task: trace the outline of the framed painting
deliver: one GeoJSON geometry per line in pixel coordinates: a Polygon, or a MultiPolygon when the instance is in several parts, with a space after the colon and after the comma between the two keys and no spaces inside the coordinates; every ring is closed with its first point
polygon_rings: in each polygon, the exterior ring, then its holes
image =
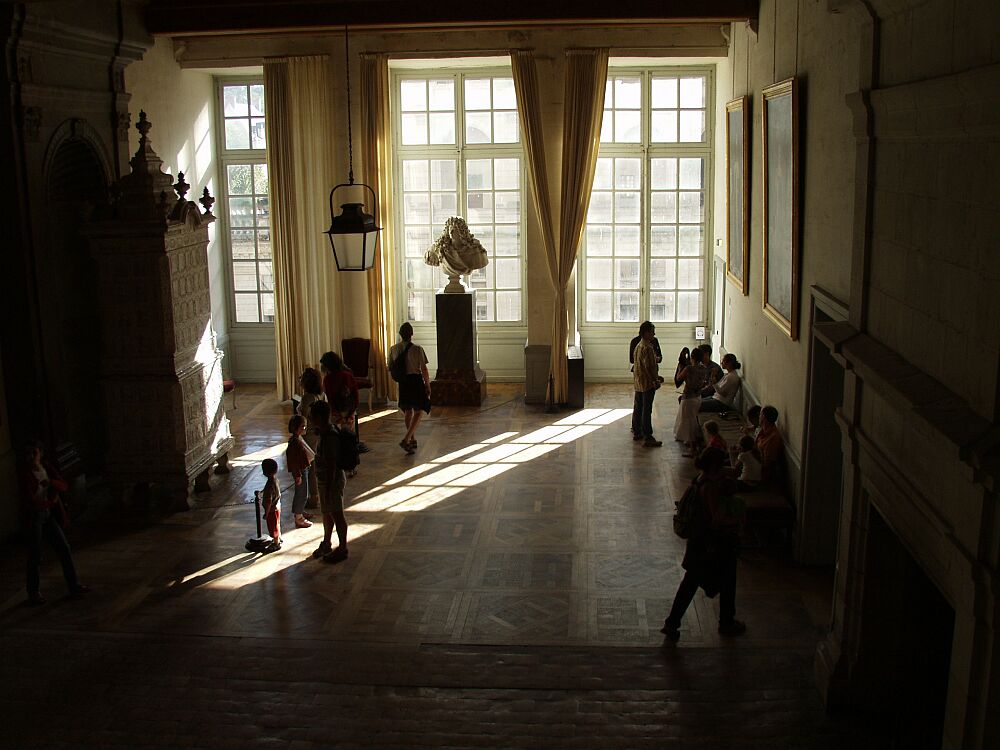
{"type": "Polygon", "coordinates": [[[752,132],[750,128],[750,98],[745,96],[726,103],[726,160],[727,182],[727,249],[726,262],[727,276],[746,296],[749,292],[748,259],[750,232],[750,207],[749,138],[752,132]]]}
{"type": "Polygon", "coordinates": [[[800,293],[798,147],[798,84],[794,77],[765,88],[762,92],[762,121],[763,191],[762,206],[763,228],[763,310],[793,341],[798,338],[800,293]]]}

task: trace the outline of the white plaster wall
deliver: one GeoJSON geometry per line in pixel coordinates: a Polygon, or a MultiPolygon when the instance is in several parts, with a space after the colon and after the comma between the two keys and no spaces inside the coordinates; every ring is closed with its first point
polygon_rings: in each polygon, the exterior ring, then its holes
{"type": "MultiPolygon", "coordinates": [[[[168,39],[159,38],[141,59],[126,68],[126,90],[132,95],[129,107],[132,125],[129,135],[129,153],[134,154],[138,147],[139,133],[133,126],[138,120],[140,111],[145,111],[152,126],[149,136],[154,149],[163,161],[163,170],[175,176],[182,171],[191,188],[187,196],[189,200],[198,200],[206,186],[212,196],[218,198],[222,184],[219,178],[214,133],[215,88],[212,76],[203,72],[182,69],[173,58],[173,45],[168,39]]],[[[219,222],[210,225],[208,251],[213,325],[221,348],[228,352],[229,329],[228,322],[229,280],[225,252],[219,239],[219,222]]],[[[227,372],[231,371],[231,362],[226,364],[227,372]]]]}
{"type": "MultiPolygon", "coordinates": [[[[809,286],[820,285],[845,302],[849,296],[853,210],[854,142],[851,116],[843,97],[857,87],[857,30],[852,16],[827,12],[825,3],[799,3],[794,0],[762,0],[758,34],[744,24],[733,24],[730,57],[733,74],[728,99],[750,95],[752,124],[750,205],[749,296],[727,283],[725,349],[738,355],[748,385],[762,402],[779,409],[781,430],[792,453],[801,453],[803,445],[808,343],[809,286]],[[763,314],[763,263],[761,90],[767,86],[795,75],[799,78],[801,97],[799,101],[801,265],[799,340],[793,341],[763,314]]],[[[725,184],[717,182],[716,235],[725,239],[725,184]]],[[[719,157],[717,180],[723,180],[724,149],[719,157]]],[[[723,118],[724,109],[717,114],[717,122],[723,118]]]]}

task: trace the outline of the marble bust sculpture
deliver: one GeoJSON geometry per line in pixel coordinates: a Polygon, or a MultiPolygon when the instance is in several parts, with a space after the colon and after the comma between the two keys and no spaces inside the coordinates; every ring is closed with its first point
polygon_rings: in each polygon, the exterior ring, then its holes
{"type": "Polygon", "coordinates": [[[444,293],[464,293],[466,289],[460,280],[461,276],[486,266],[489,262],[486,250],[475,236],[470,232],[464,219],[460,217],[451,217],[446,221],[443,233],[425,254],[425,264],[432,266],[440,266],[450,280],[444,289],[444,293]]]}

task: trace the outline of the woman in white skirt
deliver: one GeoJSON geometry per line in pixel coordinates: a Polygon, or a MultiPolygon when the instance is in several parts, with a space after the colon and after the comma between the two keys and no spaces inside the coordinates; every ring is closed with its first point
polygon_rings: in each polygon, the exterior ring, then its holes
{"type": "Polygon", "coordinates": [[[709,372],[702,362],[704,354],[702,348],[695,348],[691,353],[691,363],[677,374],[676,381],[684,384],[675,424],[675,439],[685,443],[687,450],[685,457],[696,456],[698,447],[702,441],[701,427],[698,420],[698,414],[701,402],[701,392],[708,384],[709,372]]]}

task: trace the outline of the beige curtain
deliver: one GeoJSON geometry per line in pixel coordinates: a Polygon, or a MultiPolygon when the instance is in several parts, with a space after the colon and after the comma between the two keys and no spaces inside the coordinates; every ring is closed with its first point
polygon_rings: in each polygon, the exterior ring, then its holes
{"type": "Polygon", "coordinates": [[[340,292],[336,266],[324,231],[329,225],[328,194],[334,182],[332,123],[336,122],[332,105],[332,92],[328,59],[324,57],[294,57],[265,60],[264,68],[266,131],[275,294],[275,326],[277,395],[285,401],[297,390],[297,379],[304,367],[316,363],[323,352],[341,347],[340,292]]]}
{"type": "Polygon", "coordinates": [[[388,352],[395,340],[397,327],[395,274],[392,267],[391,249],[395,247],[393,236],[393,194],[391,180],[393,168],[390,131],[388,58],[383,54],[363,54],[361,76],[363,181],[373,189],[377,198],[378,210],[376,221],[382,227],[374,267],[367,273],[369,321],[374,363],[373,380],[376,396],[394,400],[398,397],[396,384],[389,375],[386,360],[388,352]]]}
{"type": "Polygon", "coordinates": [[[512,64],[525,152],[552,285],[555,293],[551,339],[552,343],[550,367],[554,386],[553,401],[563,403],[567,400],[568,381],[566,356],[568,323],[566,290],[583,232],[597,160],[609,53],[608,49],[568,50],[566,56],[559,231],[555,236],[545,167],[540,102],[534,60],[530,53],[512,51],[512,64]]]}

